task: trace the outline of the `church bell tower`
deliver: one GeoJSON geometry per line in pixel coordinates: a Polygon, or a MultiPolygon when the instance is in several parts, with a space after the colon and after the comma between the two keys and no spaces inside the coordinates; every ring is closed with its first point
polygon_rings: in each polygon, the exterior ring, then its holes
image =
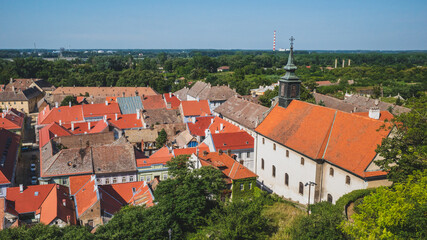
{"type": "Polygon", "coordinates": [[[295,74],[297,68],[293,62],[293,41],[295,40],[292,36],[290,39],[290,52],[287,64],[284,68],[286,70],[286,74],[280,78],[279,83],[279,106],[286,108],[290,104],[293,99],[300,100],[300,92],[301,82],[295,74]]]}

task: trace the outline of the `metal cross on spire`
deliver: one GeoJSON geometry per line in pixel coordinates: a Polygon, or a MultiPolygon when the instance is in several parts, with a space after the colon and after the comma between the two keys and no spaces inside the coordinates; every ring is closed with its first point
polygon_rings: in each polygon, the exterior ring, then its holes
{"type": "Polygon", "coordinates": [[[291,48],[293,48],[293,42],[295,39],[292,35],[291,38],[288,40],[290,40],[291,48]]]}

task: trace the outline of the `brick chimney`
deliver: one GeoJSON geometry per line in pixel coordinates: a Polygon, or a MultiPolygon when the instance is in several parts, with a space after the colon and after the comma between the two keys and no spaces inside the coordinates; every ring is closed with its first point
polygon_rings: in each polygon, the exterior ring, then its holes
{"type": "Polygon", "coordinates": [[[71,126],[71,131],[74,131],[74,123],[72,121],[71,126]]]}
{"type": "Polygon", "coordinates": [[[119,120],[118,119],[118,115],[119,114],[115,113],[115,121],[119,120]]]}
{"type": "Polygon", "coordinates": [[[377,121],[380,117],[380,109],[377,107],[371,107],[369,110],[369,117],[373,119],[377,119],[377,121]]]}
{"type": "Polygon", "coordinates": [[[20,193],[22,193],[24,189],[23,184],[21,184],[19,185],[20,191],[20,193]]]}
{"type": "Polygon", "coordinates": [[[105,101],[105,105],[108,106],[108,101],[105,101]]]}

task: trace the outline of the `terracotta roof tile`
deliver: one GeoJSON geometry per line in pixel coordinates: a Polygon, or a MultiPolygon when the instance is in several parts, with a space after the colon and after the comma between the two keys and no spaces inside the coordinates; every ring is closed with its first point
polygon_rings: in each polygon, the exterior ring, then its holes
{"type": "Polygon", "coordinates": [[[71,95],[75,96],[84,95],[88,92],[90,96],[114,97],[123,97],[149,95],[155,95],[157,94],[152,88],[148,87],[59,87],[53,91],[52,94],[57,95],[57,94],[62,95],[71,95]]]}
{"type": "Polygon", "coordinates": [[[23,127],[24,119],[24,114],[12,108],[13,109],[10,109],[6,112],[0,113],[0,128],[2,128],[10,130],[16,129],[20,129],[23,127]]]}
{"type": "Polygon", "coordinates": [[[12,177],[13,177],[17,159],[17,154],[19,150],[21,137],[20,136],[0,127],[0,184],[7,184],[12,182],[12,177]]]}
{"type": "Polygon", "coordinates": [[[240,132],[244,132],[240,128],[223,119],[219,117],[215,117],[213,122],[209,127],[210,132],[214,134],[215,133],[227,133],[240,132]]]}
{"type": "Polygon", "coordinates": [[[204,166],[210,165],[215,167],[222,171],[227,177],[233,180],[243,179],[248,178],[259,177],[254,173],[232,158],[228,155],[224,153],[221,154],[217,152],[210,152],[205,155],[203,154],[199,155],[199,159],[204,166]]]}
{"type": "Polygon", "coordinates": [[[197,154],[197,149],[200,155],[201,154],[205,151],[209,152],[209,148],[205,143],[201,143],[200,145],[196,147],[192,147],[179,149],[175,149],[173,150],[173,154],[176,158],[176,156],[184,155],[188,155],[197,154]]]}
{"type": "Polygon", "coordinates": [[[144,127],[142,121],[142,116],[139,120],[137,117],[137,114],[119,114],[117,115],[117,119],[116,121],[115,115],[108,115],[107,117],[107,121],[112,125],[119,129],[139,129],[144,127]]]}
{"type": "Polygon", "coordinates": [[[213,121],[214,117],[212,116],[206,116],[202,117],[197,117],[195,123],[189,122],[187,123],[187,127],[191,134],[195,136],[205,136],[205,130],[210,126],[213,121]]]}
{"type": "MultiPolygon", "coordinates": [[[[384,121],[386,120],[390,121],[394,118],[393,114],[389,113],[391,112],[385,111],[380,111],[380,118],[378,120],[384,121]]],[[[369,112],[355,112],[357,113],[352,113],[360,116],[363,116],[369,118],[369,112]]]]}
{"type": "Polygon", "coordinates": [[[98,192],[98,188],[96,184],[94,175],[87,175],[90,177],[84,176],[74,176],[70,177],[70,189],[72,189],[73,195],[75,200],[77,212],[77,217],[79,217],[99,200],[98,192]]]}
{"type": "Polygon", "coordinates": [[[184,116],[188,117],[189,116],[204,116],[211,115],[211,112],[209,106],[209,102],[206,100],[202,100],[198,101],[183,101],[182,100],[181,105],[183,112],[184,116]]]}
{"type": "Polygon", "coordinates": [[[170,105],[170,108],[167,109],[178,109],[181,103],[181,102],[174,94],[170,93],[166,93],[164,94],[163,94],[165,102],[166,102],[167,106],[170,105]]]}
{"type": "Polygon", "coordinates": [[[166,108],[165,102],[163,98],[163,95],[154,95],[150,96],[144,96],[142,99],[142,104],[144,109],[157,109],[166,108]]]}
{"type": "Polygon", "coordinates": [[[226,150],[247,149],[253,149],[254,147],[254,138],[246,132],[242,131],[242,132],[220,133],[216,134],[212,134],[212,138],[215,148],[216,151],[221,150],[225,151],[226,150]]]}
{"type": "Polygon", "coordinates": [[[153,165],[159,164],[166,165],[166,164],[173,156],[173,155],[166,146],[164,147],[163,147],[157,151],[148,158],[137,159],[137,167],[147,167],[153,165]]]}

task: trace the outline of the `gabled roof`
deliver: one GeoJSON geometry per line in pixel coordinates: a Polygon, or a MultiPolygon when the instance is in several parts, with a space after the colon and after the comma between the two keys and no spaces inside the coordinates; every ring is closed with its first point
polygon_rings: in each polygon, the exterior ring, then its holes
{"type": "Polygon", "coordinates": [[[190,134],[191,133],[187,130],[184,130],[176,135],[174,139],[176,143],[176,144],[179,148],[183,148],[187,146],[191,141],[195,141],[196,140],[194,136],[190,134]]]}
{"type": "Polygon", "coordinates": [[[239,132],[243,132],[243,130],[242,130],[238,127],[219,117],[215,117],[213,122],[209,127],[209,129],[212,134],[217,133],[228,133],[239,132]]]}
{"type": "Polygon", "coordinates": [[[154,129],[140,129],[136,130],[126,130],[125,133],[124,133],[127,139],[130,143],[141,143],[142,141],[145,142],[155,142],[157,137],[158,137],[158,131],[154,129]]]}
{"type": "Polygon", "coordinates": [[[163,164],[161,165],[166,165],[166,163],[174,156],[166,146],[164,146],[153,154],[148,158],[145,158],[137,159],[137,166],[138,168],[143,167],[148,167],[152,165],[163,164]]]}
{"type": "Polygon", "coordinates": [[[146,207],[150,207],[154,205],[154,197],[150,189],[147,184],[143,181],[137,181],[139,182],[117,183],[119,184],[103,185],[99,186],[99,190],[101,198],[101,206],[103,210],[111,214],[113,214],[120,210],[122,206],[129,205],[145,205],[146,207]]]}
{"type": "Polygon", "coordinates": [[[170,104],[170,108],[167,109],[178,109],[180,105],[181,101],[178,98],[178,97],[173,94],[169,92],[164,94],[163,93],[164,99],[167,105],[170,104]]]}
{"type": "Polygon", "coordinates": [[[243,132],[235,132],[225,133],[211,134],[214,146],[216,151],[220,150],[227,151],[225,150],[247,149],[253,149],[254,147],[254,138],[246,132],[242,131],[243,132]]]}
{"type": "Polygon", "coordinates": [[[73,134],[65,128],[54,122],[46,126],[39,130],[39,145],[41,149],[45,144],[46,144],[53,138],[56,136],[69,136],[73,134]]]}
{"type": "Polygon", "coordinates": [[[10,130],[17,129],[21,129],[23,125],[24,121],[24,115],[16,110],[12,108],[5,112],[1,113],[0,118],[0,128],[2,128],[10,130]]]}
{"type": "Polygon", "coordinates": [[[15,168],[17,159],[17,153],[19,150],[21,137],[20,136],[0,127],[0,184],[10,184],[14,175],[15,168]]]}
{"type": "Polygon", "coordinates": [[[245,100],[240,97],[231,97],[225,102],[216,108],[214,111],[231,120],[249,129],[255,129],[257,125],[261,122],[264,117],[264,115],[268,110],[268,108],[258,104],[245,100]]]}
{"type": "Polygon", "coordinates": [[[150,96],[146,96],[142,97],[142,104],[144,109],[159,109],[166,108],[165,102],[163,98],[163,95],[154,95],[150,96]]]}
{"type": "Polygon", "coordinates": [[[163,108],[164,109],[158,109],[144,110],[143,114],[142,115],[144,118],[144,120],[149,126],[161,124],[169,124],[182,123],[182,118],[178,115],[180,114],[178,110],[171,109],[167,109],[163,108]]]}
{"type": "Polygon", "coordinates": [[[14,91],[0,91],[0,101],[27,101],[31,99],[35,98],[42,94],[42,92],[37,89],[38,88],[32,87],[21,91],[22,90],[14,91]]]}
{"type": "Polygon", "coordinates": [[[220,86],[212,86],[210,85],[212,84],[199,81],[197,81],[190,89],[187,94],[192,97],[198,99],[202,100],[217,101],[225,101],[230,98],[236,95],[237,95],[236,91],[224,85],[220,86]]]}
{"type": "Polygon", "coordinates": [[[187,127],[191,134],[195,136],[205,136],[205,130],[210,126],[213,121],[214,117],[212,116],[205,116],[201,117],[197,117],[195,123],[189,122],[187,123],[187,127]]]}
{"type": "Polygon", "coordinates": [[[5,87],[5,91],[13,91],[13,89],[16,90],[20,90],[22,91],[30,87],[30,85],[34,83],[36,81],[41,79],[35,79],[29,78],[27,79],[11,79],[11,80],[5,87]]]}
{"type": "Polygon", "coordinates": [[[108,115],[107,120],[110,124],[119,129],[139,129],[144,127],[141,118],[139,119],[137,118],[137,114],[119,114],[117,115],[117,119],[116,121],[115,115],[108,115]]]}
{"type": "Polygon", "coordinates": [[[71,224],[75,224],[76,220],[74,212],[74,206],[68,195],[68,189],[67,187],[54,184],[49,184],[45,185],[34,185],[25,187],[22,193],[20,191],[20,187],[12,187],[7,189],[6,203],[7,205],[6,211],[15,214],[21,214],[33,212],[40,213],[40,222],[46,224],[50,224],[54,219],[59,218],[65,222],[67,222],[69,218],[71,224]],[[65,206],[63,205],[65,200],[65,206]]]}
{"type": "Polygon", "coordinates": [[[132,97],[117,97],[117,103],[118,103],[122,114],[136,114],[137,110],[138,110],[143,108],[141,98],[142,97],[136,96],[132,97]]]}
{"type": "Polygon", "coordinates": [[[189,88],[185,87],[175,92],[174,95],[178,97],[177,98],[181,101],[186,101],[187,99],[187,95],[189,91],[189,88]]]}
{"type": "Polygon", "coordinates": [[[98,133],[103,131],[108,125],[107,123],[102,120],[101,121],[85,122],[80,122],[63,124],[62,126],[66,129],[71,133],[75,135],[79,134],[94,133],[98,133]],[[72,125],[74,126],[74,130],[72,130],[72,125]],[[90,130],[89,128],[90,125],[90,130]]]}
{"type": "Polygon", "coordinates": [[[203,166],[212,166],[220,170],[229,178],[233,180],[258,177],[257,175],[235,160],[228,155],[224,153],[221,154],[217,152],[211,152],[206,154],[199,154],[198,158],[203,166]]]}
{"type": "Polygon", "coordinates": [[[82,106],[80,105],[70,106],[61,106],[57,108],[55,107],[51,109],[48,105],[38,114],[38,124],[40,125],[45,124],[49,124],[54,122],[58,122],[67,123],[78,121],[83,121],[84,119],[82,106]]]}
{"type": "Polygon", "coordinates": [[[324,106],[330,108],[336,109],[342,111],[352,113],[350,112],[358,111],[357,107],[351,104],[344,102],[344,101],[330,96],[317,93],[313,93],[313,95],[317,104],[318,104],[321,102],[323,102],[324,106]]]}
{"type": "Polygon", "coordinates": [[[323,159],[331,163],[347,170],[361,177],[366,177],[365,170],[376,156],[375,150],[384,138],[388,136],[390,130],[381,130],[377,131],[384,123],[384,122],[316,105],[296,100],[293,100],[286,109],[276,105],[263,121],[256,129],[257,132],[312,159],[323,159]]]}
{"type": "Polygon", "coordinates": [[[204,116],[211,115],[211,112],[209,106],[209,102],[206,100],[202,100],[198,101],[183,101],[181,102],[181,106],[183,111],[183,115],[187,117],[188,116],[204,116]]]}
{"type": "Polygon", "coordinates": [[[344,102],[351,104],[355,106],[360,110],[357,111],[369,111],[369,109],[373,107],[377,107],[382,111],[388,111],[390,107],[391,109],[392,107],[392,113],[395,114],[400,114],[405,113],[410,111],[410,109],[408,108],[380,101],[377,99],[373,99],[362,96],[356,95],[352,95],[350,96],[345,98],[344,102]]]}
{"type": "Polygon", "coordinates": [[[85,175],[83,176],[74,176],[70,177],[70,194],[74,196],[74,201],[75,201],[77,217],[80,217],[84,213],[99,200],[98,191],[98,187],[95,181],[95,175],[85,175]]]}
{"type": "Polygon", "coordinates": [[[115,114],[115,113],[120,114],[120,110],[119,105],[118,103],[109,103],[107,106],[104,102],[99,104],[86,104],[82,105],[84,118],[99,117],[103,117],[104,115],[115,114]]]}

